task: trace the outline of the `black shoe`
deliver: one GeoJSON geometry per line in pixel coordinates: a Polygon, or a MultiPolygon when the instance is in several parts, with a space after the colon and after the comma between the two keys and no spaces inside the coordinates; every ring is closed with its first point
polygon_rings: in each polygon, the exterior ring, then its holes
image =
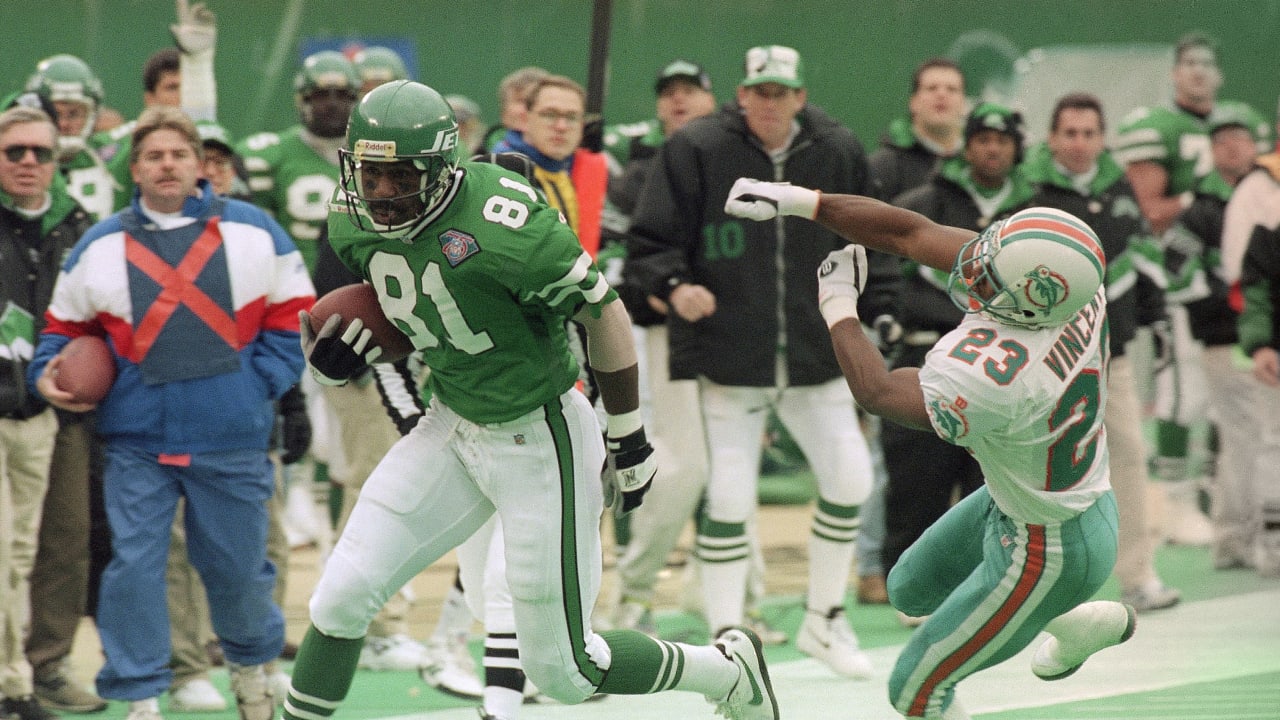
{"type": "Polygon", "coordinates": [[[27,695],[17,698],[4,698],[0,703],[0,713],[17,716],[21,720],[56,720],[59,716],[40,705],[33,695],[27,695]]]}

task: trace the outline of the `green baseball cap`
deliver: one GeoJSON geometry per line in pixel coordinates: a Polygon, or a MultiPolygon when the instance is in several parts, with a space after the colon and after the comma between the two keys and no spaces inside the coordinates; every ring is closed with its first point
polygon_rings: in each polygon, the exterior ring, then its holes
{"type": "Polygon", "coordinates": [[[213,145],[230,154],[234,154],[233,142],[227,130],[218,123],[202,120],[195,123],[202,145],[213,145]]]}
{"type": "Polygon", "coordinates": [[[765,83],[777,83],[793,89],[804,88],[803,64],[799,54],[794,48],[777,45],[753,47],[747,52],[744,65],[746,75],[740,85],[745,86],[752,86],[765,83]]]}
{"type": "Polygon", "coordinates": [[[1269,143],[1270,137],[1270,123],[1252,107],[1246,103],[1239,101],[1224,100],[1217,103],[1206,120],[1207,130],[1210,135],[1223,128],[1237,126],[1247,130],[1255,141],[1259,143],[1269,143]]]}

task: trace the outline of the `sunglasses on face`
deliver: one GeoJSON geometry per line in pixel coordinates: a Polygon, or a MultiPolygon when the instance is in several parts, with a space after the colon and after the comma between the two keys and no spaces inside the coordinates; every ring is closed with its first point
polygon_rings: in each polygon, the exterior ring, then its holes
{"type": "Polygon", "coordinates": [[[10,145],[0,150],[10,162],[21,162],[26,156],[28,151],[33,152],[38,163],[43,164],[52,162],[54,155],[54,151],[51,147],[31,145],[10,145]]]}

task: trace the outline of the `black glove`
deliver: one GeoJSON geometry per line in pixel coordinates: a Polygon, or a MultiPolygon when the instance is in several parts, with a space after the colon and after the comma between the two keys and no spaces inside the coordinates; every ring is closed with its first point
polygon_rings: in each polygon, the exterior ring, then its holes
{"type": "MultiPolygon", "coordinates": [[[[656,473],[657,467],[652,446],[648,443],[643,428],[621,438],[606,438],[606,444],[609,456],[605,483],[612,483],[616,491],[621,493],[622,501],[622,514],[627,514],[639,506],[648,490],[656,473]]],[[[608,487],[606,488],[606,499],[611,497],[608,487]]]]}
{"type": "Polygon", "coordinates": [[[371,344],[372,331],[364,327],[361,318],[354,318],[339,337],[338,331],[343,318],[337,314],[330,315],[318,333],[312,333],[310,314],[303,310],[300,314],[300,330],[302,347],[314,379],[321,384],[331,386],[342,385],[377,360],[381,353],[381,348],[371,344]]]}
{"type": "Polygon", "coordinates": [[[1172,327],[1170,321],[1166,319],[1154,321],[1151,326],[1153,348],[1152,372],[1158,372],[1166,369],[1174,364],[1174,344],[1172,327]]]}
{"type": "Polygon", "coordinates": [[[879,347],[884,351],[897,345],[902,339],[904,333],[901,324],[891,315],[886,313],[878,316],[874,319],[872,325],[877,337],[879,347]]]}
{"type": "Polygon", "coordinates": [[[591,117],[589,116],[584,125],[582,137],[580,143],[580,147],[593,152],[601,152],[603,148],[604,121],[602,116],[591,117]]]}
{"type": "Polygon", "coordinates": [[[295,385],[281,397],[279,402],[280,426],[281,463],[287,465],[298,462],[308,452],[312,438],[312,428],[306,411],[304,398],[299,388],[295,385]]]}

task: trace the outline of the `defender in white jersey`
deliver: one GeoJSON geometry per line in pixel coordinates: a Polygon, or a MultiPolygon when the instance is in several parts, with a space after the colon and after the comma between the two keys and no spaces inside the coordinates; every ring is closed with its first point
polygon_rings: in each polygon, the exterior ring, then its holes
{"type": "Polygon", "coordinates": [[[1113,601],[1086,602],[1103,584],[1115,562],[1118,518],[1110,484],[1106,434],[1102,421],[1108,344],[1103,251],[1094,231],[1072,214],[1044,207],[1025,209],[981,233],[939,225],[920,215],[866,197],[823,194],[802,187],[743,179],[730,191],[726,212],[760,221],[790,214],[812,219],[854,241],[949,272],[952,300],[971,315],[934,345],[922,367],[887,370],[883,358],[858,321],[857,302],[866,281],[866,251],[858,244],[831,253],[819,269],[819,304],[848,384],[862,408],[901,424],[935,431],[944,440],[969,449],[983,468],[986,484],[948,511],[905,552],[887,578],[891,603],[910,616],[928,616],[904,649],[890,677],[890,700],[905,717],[968,718],[955,699],[955,686],[962,678],[1008,659],[1030,644],[1043,629],[1051,635],[1037,649],[1031,668],[1041,679],[1056,680],[1073,673],[1093,652],[1129,639],[1136,625],[1133,608],[1113,601]]]}

